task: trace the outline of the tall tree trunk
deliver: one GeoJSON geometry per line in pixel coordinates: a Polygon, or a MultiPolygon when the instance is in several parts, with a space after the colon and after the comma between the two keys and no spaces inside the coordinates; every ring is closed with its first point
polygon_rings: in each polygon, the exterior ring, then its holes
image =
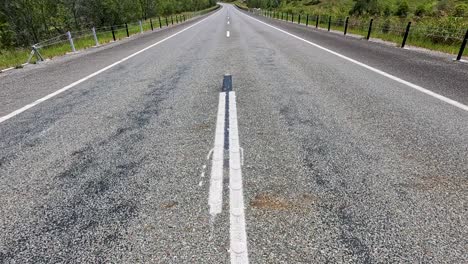
{"type": "Polygon", "coordinates": [[[74,21],[76,29],[80,29],[77,19],[76,1],[73,1],[72,9],[73,17],[74,17],[74,21]]]}
{"type": "Polygon", "coordinates": [[[44,29],[44,30],[48,36],[50,34],[49,27],[47,23],[47,19],[44,8],[44,5],[42,5],[41,8],[41,13],[42,21],[44,29]]]}
{"type": "Polygon", "coordinates": [[[22,3],[22,10],[19,11],[22,13],[27,26],[29,29],[31,36],[32,34],[34,44],[39,42],[39,36],[35,23],[34,17],[33,11],[34,13],[34,3],[31,2],[33,1],[26,0],[26,1],[22,3]]]}

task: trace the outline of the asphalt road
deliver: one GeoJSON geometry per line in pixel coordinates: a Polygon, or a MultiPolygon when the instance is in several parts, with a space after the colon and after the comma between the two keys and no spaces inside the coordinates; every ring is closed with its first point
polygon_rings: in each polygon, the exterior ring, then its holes
{"type": "Polygon", "coordinates": [[[244,210],[236,213],[244,215],[249,263],[467,263],[468,258],[468,112],[462,107],[468,104],[468,65],[452,62],[450,57],[398,49],[251,15],[225,4],[219,11],[183,24],[111,45],[0,75],[0,118],[33,103],[29,108],[0,122],[0,263],[232,263],[232,231],[232,190],[233,146],[238,146],[233,126],[238,127],[239,145],[243,150],[242,183],[244,210]],[[215,136],[224,138],[224,157],[221,213],[210,214],[209,196],[216,149],[215,136]],[[223,112],[220,97],[223,75],[232,74],[234,93],[230,93],[223,112]],[[122,62],[39,103],[34,102],[118,61],[122,62]],[[380,70],[396,78],[371,70],[346,58],[380,70]],[[310,41],[338,53],[340,57],[305,41],[310,41]],[[224,133],[216,133],[218,124],[224,124],[224,133]],[[133,54],[156,43],[141,53],[133,54]]]}

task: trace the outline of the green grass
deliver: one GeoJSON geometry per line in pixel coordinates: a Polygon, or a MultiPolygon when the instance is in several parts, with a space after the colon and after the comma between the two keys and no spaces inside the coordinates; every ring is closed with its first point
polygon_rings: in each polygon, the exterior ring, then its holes
{"type": "Polygon", "coordinates": [[[248,7],[246,3],[239,0],[237,0],[231,3],[242,9],[248,9],[248,7]]]}
{"type": "MultiPolygon", "coordinates": [[[[450,16],[453,12],[456,5],[467,1],[464,0],[446,0],[448,4],[445,13],[437,13],[437,1],[433,0],[408,0],[409,8],[408,17],[404,18],[393,16],[387,17],[375,16],[374,19],[381,22],[388,21],[391,27],[399,27],[403,31],[408,21],[413,22],[407,42],[407,45],[409,45],[452,54],[457,54],[460,48],[464,33],[468,27],[468,17],[461,17],[457,18],[450,16]],[[460,31],[453,34],[451,39],[445,39],[442,37],[435,37],[430,35],[437,34],[445,35],[440,32],[445,30],[456,31],[460,31]],[[421,17],[414,16],[415,9],[422,5],[427,6],[428,13],[421,17]],[[426,27],[432,29],[432,31],[423,31],[426,27]]],[[[315,18],[315,15],[320,15],[320,28],[328,28],[328,17],[332,15],[332,21],[336,21],[337,18],[342,18],[342,22],[347,17],[354,4],[353,0],[290,0],[282,2],[274,11],[288,13],[289,22],[291,19],[291,13],[294,13],[294,19],[297,24],[298,14],[301,14],[301,23],[305,25],[306,13],[315,18]]],[[[350,17],[350,21],[357,21],[362,25],[358,28],[349,27],[347,32],[367,37],[368,25],[371,17],[368,13],[360,17],[350,17]]],[[[397,45],[401,45],[403,34],[400,32],[391,31],[385,33],[374,28],[371,37],[393,42],[397,45]]],[[[388,6],[394,13],[400,0],[382,0],[378,2],[383,11],[384,6],[388,6]]],[[[331,29],[334,30],[343,31],[343,24],[332,24],[331,29]]],[[[310,25],[315,26],[315,21],[309,21],[310,25]]],[[[468,55],[468,49],[465,49],[464,55],[468,55]]]]}
{"type": "Polygon", "coordinates": [[[8,50],[0,50],[0,69],[3,69],[11,67],[15,67],[25,63],[30,51],[25,49],[10,49],[8,50]]]}
{"type": "MultiPolygon", "coordinates": [[[[302,13],[338,16],[344,16],[348,15],[354,4],[354,0],[321,0],[317,1],[311,0],[289,0],[285,1],[280,1],[280,4],[277,9],[284,12],[302,13]]],[[[409,7],[409,15],[411,16],[419,6],[424,6],[429,13],[437,10],[438,0],[406,0],[409,7]]],[[[397,9],[398,4],[402,0],[378,0],[377,2],[382,13],[386,6],[394,13],[397,9]]],[[[447,3],[447,10],[444,12],[453,12],[457,4],[466,3],[466,0],[445,0],[447,3]]],[[[266,9],[266,6],[262,7],[266,9]]]]}
{"type": "MultiPolygon", "coordinates": [[[[26,62],[31,50],[27,48],[19,48],[17,49],[0,50],[0,70],[21,65],[26,62]]],[[[64,55],[67,53],[72,52],[71,47],[68,41],[63,41],[63,42],[45,47],[40,48],[41,55],[45,58],[51,58],[64,55]]],[[[83,50],[95,46],[95,41],[90,29],[88,35],[73,37],[76,50],[83,50]]],[[[97,35],[100,45],[108,43],[113,41],[112,33],[109,28],[105,31],[97,29],[97,35]]],[[[193,12],[185,12],[177,15],[179,23],[183,22],[178,18],[182,15],[185,15],[187,19],[205,14],[218,8],[218,5],[204,10],[193,12]]],[[[117,41],[126,38],[127,36],[125,25],[120,25],[115,31],[115,36],[117,41]]],[[[140,27],[139,22],[128,24],[129,35],[140,34],[140,27]]],[[[148,20],[142,22],[143,31],[151,31],[151,26],[149,18],[148,20]]],[[[153,28],[156,29],[160,27],[159,20],[157,17],[152,19],[153,23],[153,28]]],[[[165,17],[161,17],[162,28],[167,26],[165,17]]],[[[172,23],[170,16],[168,16],[168,24],[171,25],[172,23]]],[[[176,15],[173,14],[174,24],[176,24],[176,15]]],[[[33,57],[31,63],[35,63],[37,58],[33,57]]]]}
{"type": "MultiPolygon", "coordinates": [[[[407,46],[414,46],[436,51],[439,51],[451,54],[458,54],[462,42],[463,34],[459,34],[456,39],[447,40],[446,44],[443,42],[435,43],[422,34],[417,27],[413,26],[410,31],[410,33],[406,43],[407,46]]],[[[378,24],[378,19],[374,23],[373,29],[371,33],[371,38],[381,39],[385,41],[394,42],[396,46],[400,46],[403,39],[403,32],[405,29],[405,24],[397,25],[392,25],[392,31],[385,33],[380,30],[381,25],[378,24]]],[[[354,34],[366,37],[368,32],[369,20],[354,18],[350,18],[347,32],[350,34],[354,34]],[[353,24],[355,21],[356,25],[353,24]]],[[[332,17],[332,23],[330,27],[331,30],[340,31],[344,31],[344,24],[345,18],[338,22],[336,18],[332,17]]],[[[319,28],[328,29],[328,15],[322,15],[319,20],[319,28]]],[[[309,27],[315,27],[316,21],[316,15],[309,15],[309,27]]],[[[301,14],[301,24],[306,24],[307,18],[307,14],[301,14]]],[[[299,15],[294,13],[294,23],[298,23],[299,15]]],[[[468,46],[464,52],[464,56],[468,56],[468,46]]],[[[287,14],[288,21],[291,21],[291,14],[287,14]]],[[[286,20],[286,12],[283,15],[283,20],[286,20]]],[[[279,13],[279,19],[281,19],[281,13],[279,13]]]]}

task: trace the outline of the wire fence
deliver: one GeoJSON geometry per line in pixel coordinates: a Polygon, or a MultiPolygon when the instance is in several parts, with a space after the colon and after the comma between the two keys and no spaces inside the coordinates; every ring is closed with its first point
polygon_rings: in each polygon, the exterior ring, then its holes
{"type": "Polygon", "coordinates": [[[171,26],[184,22],[195,17],[200,16],[219,8],[219,5],[211,8],[194,12],[187,12],[169,16],[157,17],[136,22],[110,26],[95,27],[89,26],[88,29],[78,31],[68,32],[37,43],[32,46],[32,50],[26,63],[33,63],[49,58],[66,54],[72,52],[98,46],[107,43],[116,41],[149,31],[171,26]]]}
{"type": "Polygon", "coordinates": [[[455,24],[445,25],[426,25],[422,23],[403,21],[404,20],[394,21],[386,18],[365,20],[357,17],[336,17],[320,15],[298,14],[257,9],[248,9],[249,12],[259,15],[290,22],[323,29],[330,31],[340,31],[345,34],[352,34],[360,36],[365,39],[375,38],[396,43],[399,47],[404,47],[408,45],[440,51],[458,55],[456,60],[460,60],[462,56],[468,55],[468,50],[465,49],[468,36],[468,29],[455,24]]]}
{"type": "Polygon", "coordinates": [[[92,27],[86,30],[68,32],[40,42],[33,45],[33,51],[28,59],[27,63],[33,62],[44,59],[62,55],[71,52],[101,45],[107,43],[119,40],[154,29],[165,27],[183,22],[197,14],[186,13],[177,15],[159,18],[159,17],[137,22],[110,26],[105,26],[96,28],[92,27]]]}

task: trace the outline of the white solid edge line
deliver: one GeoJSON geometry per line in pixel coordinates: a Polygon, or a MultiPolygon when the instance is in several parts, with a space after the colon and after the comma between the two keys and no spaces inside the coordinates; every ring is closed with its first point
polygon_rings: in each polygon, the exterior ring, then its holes
{"type": "Polygon", "coordinates": [[[243,194],[243,188],[240,152],[238,131],[237,116],[236,99],[235,92],[229,92],[229,177],[230,217],[230,253],[231,263],[235,263],[244,264],[249,263],[248,257],[246,228],[244,203],[243,194]]]}
{"type": "Polygon", "coordinates": [[[219,98],[216,127],[214,146],[212,160],[209,193],[208,203],[209,205],[209,211],[210,215],[214,216],[222,212],[222,201],[223,179],[224,156],[225,124],[225,114],[226,92],[221,92],[219,98]]]}
{"type": "Polygon", "coordinates": [[[93,73],[58,90],[35,101],[0,118],[0,123],[1,123],[29,109],[57,95],[62,93],[79,84],[110,69],[119,64],[153,47],[158,45],[191,28],[201,23],[207,19],[213,17],[210,15],[200,21],[177,32],[161,40],[126,57],[93,73]]]}
{"type": "Polygon", "coordinates": [[[16,67],[12,67],[8,68],[5,69],[1,70],[0,69],[0,73],[6,72],[14,69],[16,67]]]}
{"type": "Polygon", "coordinates": [[[304,39],[288,32],[252,17],[243,13],[243,12],[238,11],[243,15],[260,23],[277,30],[290,36],[323,50],[341,58],[353,63],[386,77],[398,82],[406,85],[421,92],[438,99],[454,106],[463,110],[468,111],[468,106],[456,101],[436,93],[417,85],[390,74],[378,69],[358,61],[336,52],[319,45],[310,41],[304,39]]]}
{"type": "Polygon", "coordinates": [[[226,33],[226,37],[230,37],[230,31],[227,31],[226,33]]]}

